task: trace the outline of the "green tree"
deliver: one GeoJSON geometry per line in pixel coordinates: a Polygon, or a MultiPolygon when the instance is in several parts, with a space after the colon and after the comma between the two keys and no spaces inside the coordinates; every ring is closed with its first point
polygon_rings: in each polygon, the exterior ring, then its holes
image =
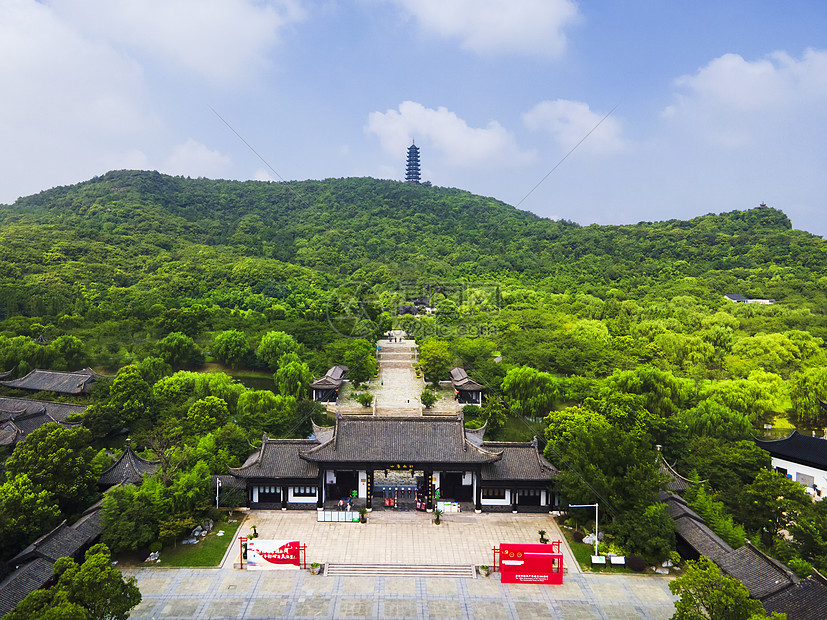
{"type": "Polygon", "coordinates": [[[790,382],[790,393],[794,411],[799,420],[806,424],[818,424],[825,416],[820,402],[827,400],[827,368],[823,367],[808,368],[801,372],[793,375],[790,382]]]}
{"type": "Polygon", "coordinates": [[[158,522],[163,512],[163,504],[159,493],[160,481],[154,482],[147,478],[139,488],[134,485],[118,485],[106,493],[102,508],[102,518],[103,530],[100,540],[116,553],[129,550],[145,549],[158,538],[158,522]]]}
{"type": "Polygon", "coordinates": [[[423,373],[426,379],[430,380],[432,384],[436,386],[443,377],[447,376],[451,366],[451,359],[449,355],[447,342],[434,339],[428,339],[420,346],[419,353],[419,366],[423,373]]]}
{"type": "Polygon", "coordinates": [[[420,400],[422,404],[425,408],[429,409],[436,403],[438,399],[432,390],[426,389],[422,391],[420,396],[420,400]]]}
{"type": "Polygon", "coordinates": [[[48,491],[53,494],[62,512],[69,514],[83,509],[93,499],[99,472],[92,466],[96,451],[90,446],[92,437],[88,429],[81,427],[66,428],[55,423],[49,423],[37,429],[28,435],[25,442],[18,443],[6,464],[7,473],[13,477],[26,474],[34,487],[48,491]]]}
{"type": "MultiPolygon", "coordinates": [[[[746,587],[737,579],[724,575],[718,567],[709,559],[702,557],[698,560],[687,564],[686,573],[669,583],[670,591],[681,598],[675,603],[676,611],[671,620],[696,620],[706,618],[717,620],[750,620],[767,616],[760,601],[752,599],[746,587]]],[[[779,620],[785,616],[771,616],[779,620]]]]}
{"type": "Polygon", "coordinates": [[[627,552],[641,555],[652,562],[659,562],[669,557],[670,552],[675,549],[675,525],[666,508],[666,504],[658,503],[648,505],[642,512],[632,512],[626,513],[617,520],[613,529],[622,546],[627,552]]]}
{"type": "Polygon", "coordinates": [[[53,494],[49,491],[36,488],[25,473],[11,478],[0,486],[0,560],[7,560],[18,551],[57,524],[61,515],[53,494]]]}
{"type": "Polygon", "coordinates": [[[507,421],[506,405],[502,397],[497,394],[492,394],[487,396],[481,407],[481,417],[485,420],[486,428],[486,436],[490,438],[497,438],[504,427],[507,421]]]}
{"type": "Polygon", "coordinates": [[[237,330],[221,331],[214,336],[213,347],[213,352],[216,358],[224,364],[228,365],[232,368],[237,368],[245,358],[249,351],[249,347],[246,337],[243,332],[237,330]]]}
{"type": "Polygon", "coordinates": [[[124,579],[121,573],[111,565],[111,553],[104,544],[97,544],[86,552],[84,561],[80,566],[71,558],[65,557],[58,559],[54,566],[57,583],[47,590],[37,590],[25,598],[6,618],[13,620],[31,620],[45,618],[67,618],[97,620],[127,620],[129,612],[141,602],[141,595],[134,575],[124,579]]]}
{"type": "Polygon", "coordinates": [[[309,368],[305,363],[291,361],[277,370],[274,376],[274,380],[278,389],[280,394],[284,396],[291,396],[299,400],[306,398],[312,378],[309,368]]]}
{"type": "Polygon", "coordinates": [[[764,544],[770,546],[773,540],[780,532],[796,522],[797,518],[811,506],[812,501],[802,485],[773,470],[766,469],[760,471],[752,484],[746,486],[743,491],[741,505],[741,516],[745,525],[751,530],[759,533],[764,544]]]}
{"type": "Polygon", "coordinates": [[[501,388],[505,399],[514,414],[526,417],[544,417],[552,411],[554,402],[559,394],[559,388],[556,378],[551,374],[538,371],[527,366],[511,369],[505,376],[501,384],[501,388]]]}
{"type": "Polygon", "coordinates": [[[284,332],[278,331],[270,331],[265,334],[256,350],[256,355],[263,361],[273,370],[278,369],[278,360],[286,353],[298,351],[298,344],[292,336],[284,332]]]}
{"type": "Polygon", "coordinates": [[[135,422],[148,419],[150,415],[150,407],[152,403],[152,391],[150,386],[145,380],[137,365],[129,365],[119,369],[110,389],[109,405],[115,408],[119,415],[119,425],[129,427],[135,422]]]}
{"type": "Polygon", "coordinates": [[[185,437],[196,438],[218,428],[226,424],[229,419],[229,413],[226,402],[222,399],[214,396],[207,396],[198,400],[191,405],[183,422],[183,428],[185,437]]]}
{"type": "Polygon", "coordinates": [[[377,363],[375,355],[375,347],[373,343],[363,339],[353,339],[348,341],[348,345],[342,359],[344,364],[348,369],[347,377],[356,384],[369,381],[373,376],[377,369],[377,363]]]}
{"type": "Polygon", "coordinates": [[[191,337],[179,332],[172,332],[157,343],[156,347],[157,355],[165,362],[175,369],[186,368],[196,368],[202,366],[204,362],[204,356],[202,351],[191,337]]]}

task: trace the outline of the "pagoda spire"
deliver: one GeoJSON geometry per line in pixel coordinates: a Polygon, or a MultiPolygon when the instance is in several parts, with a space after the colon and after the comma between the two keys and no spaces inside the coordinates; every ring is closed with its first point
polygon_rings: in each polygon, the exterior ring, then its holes
{"type": "Polygon", "coordinates": [[[405,181],[409,183],[419,184],[421,179],[419,153],[419,148],[415,145],[415,141],[412,140],[412,145],[408,148],[407,155],[406,177],[405,181]]]}

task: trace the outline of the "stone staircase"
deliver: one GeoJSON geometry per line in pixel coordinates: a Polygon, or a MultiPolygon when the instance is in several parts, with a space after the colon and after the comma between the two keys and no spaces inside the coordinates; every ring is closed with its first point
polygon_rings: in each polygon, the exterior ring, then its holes
{"type": "Polygon", "coordinates": [[[418,577],[441,578],[463,578],[472,579],[477,577],[475,565],[410,565],[386,564],[353,564],[331,563],[325,565],[323,575],[328,576],[359,576],[418,577]]]}

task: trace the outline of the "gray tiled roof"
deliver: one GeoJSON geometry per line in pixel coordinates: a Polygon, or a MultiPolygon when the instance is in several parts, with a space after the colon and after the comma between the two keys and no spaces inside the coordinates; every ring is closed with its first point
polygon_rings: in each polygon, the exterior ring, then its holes
{"type": "Polygon", "coordinates": [[[31,561],[21,565],[0,583],[0,617],[4,616],[11,611],[31,592],[43,586],[53,576],[53,561],[42,558],[36,558],[31,561]]]}
{"type": "Polygon", "coordinates": [[[349,369],[345,366],[334,366],[329,369],[323,377],[316,379],[311,383],[310,387],[318,389],[330,389],[340,387],[343,381],[345,372],[349,369]]]}
{"type": "Polygon", "coordinates": [[[250,456],[245,464],[238,468],[229,468],[230,474],[238,478],[248,479],[255,478],[316,478],[318,474],[317,464],[306,461],[299,456],[300,452],[304,451],[319,445],[318,440],[298,439],[268,439],[265,434],[261,448],[250,456]]]}
{"type": "Polygon", "coordinates": [[[481,464],[493,462],[501,458],[500,450],[485,449],[477,446],[466,438],[462,416],[420,417],[382,417],[353,415],[339,418],[332,439],[303,453],[303,458],[316,462],[360,463],[364,462],[481,464]]]}
{"type": "Polygon", "coordinates": [[[757,446],[765,450],[775,457],[827,471],[827,439],[803,435],[794,430],[791,435],[786,438],[772,441],[754,440],[757,446]]]}
{"type": "Polygon", "coordinates": [[[142,480],[144,475],[155,473],[160,466],[160,462],[144,459],[136,454],[128,442],[127,445],[117,461],[100,475],[98,484],[106,487],[124,483],[137,484],[142,480]]]}
{"type": "Polygon", "coordinates": [[[763,553],[747,541],[745,545],[716,560],[721,569],[729,575],[741,581],[747,588],[753,598],[760,599],[779,591],[799,581],[793,572],[777,561],[763,553]]]}
{"type": "Polygon", "coordinates": [[[49,391],[75,395],[89,392],[92,384],[99,376],[92,369],[87,368],[79,371],[69,372],[52,371],[36,369],[19,379],[0,382],[0,385],[13,388],[36,391],[49,391]]]}
{"type": "Polygon", "coordinates": [[[767,612],[786,613],[789,620],[822,620],[827,617],[827,579],[815,570],[812,575],[796,584],[772,594],[766,598],[762,602],[767,612]]]}
{"type": "Polygon", "coordinates": [[[709,528],[700,516],[691,509],[681,497],[670,493],[662,495],[670,515],[675,523],[677,533],[700,554],[718,563],[718,560],[731,552],[732,548],[709,528]]]}
{"type": "Polygon", "coordinates": [[[35,557],[39,557],[54,561],[62,557],[73,557],[85,546],[89,545],[101,534],[103,527],[101,520],[101,514],[102,500],[85,511],[81,518],[72,525],[68,525],[65,520],[51,531],[39,538],[10,560],[9,564],[17,564],[35,557]]]}
{"type": "Polygon", "coordinates": [[[83,406],[60,403],[13,398],[0,397],[0,446],[11,445],[23,440],[29,433],[48,423],[54,423],[67,424],[66,419],[70,414],[83,412],[87,407],[83,406]]]}
{"type": "Polygon", "coordinates": [[[478,391],[483,389],[483,386],[471,379],[463,368],[456,367],[449,371],[454,389],[466,391],[478,391]]]}
{"type": "Polygon", "coordinates": [[[482,444],[483,449],[502,450],[502,458],[498,461],[482,466],[482,481],[509,480],[515,481],[522,480],[530,481],[547,480],[557,476],[558,470],[539,453],[537,443],[535,441],[524,443],[486,442],[482,444]]]}
{"type": "Polygon", "coordinates": [[[3,412],[14,413],[24,412],[27,413],[44,413],[50,415],[56,422],[64,422],[69,415],[73,413],[79,413],[85,411],[86,406],[55,402],[51,401],[33,400],[21,398],[0,397],[0,421],[5,417],[3,412]]]}
{"type": "Polygon", "coordinates": [[[320,426],[311,421],[313,430],[314,438],[320,443],[324,443],[332,439],[334,433],[335,427],[320,426]]]}

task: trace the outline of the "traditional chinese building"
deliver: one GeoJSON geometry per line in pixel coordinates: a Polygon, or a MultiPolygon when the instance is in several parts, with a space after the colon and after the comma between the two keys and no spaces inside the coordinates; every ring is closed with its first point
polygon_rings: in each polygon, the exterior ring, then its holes
{"type": "Polygon", "coordinates": [[[313,381],[310,386],[313,400],[321,402],[335,402],[338,400],[339,390],[344,380],[345,373],[349,369],[345,366],[334,366],[328,370],[324,376],[313,381]]]}
{"type": "Polygon", "coordinates": [[[396,417],[349,415],[338,417],[334,427],[316,427],[313,439],[270,439],[265,434],[261,448],[239,468],[230,468],[229,475],[247,490],[248,503],[251,508],[281,509],[322,508],[354,493],[370,511],[380,493],[373,480],[391,470],[410,476],[410,485],[426,510],[432,510],[435,500],[470,503],[475,511],[550,511],[558,504],[553,482],[559,472],[540,453],[537,442],[484,442],[484,429],[466,429],[462,415],[430,417],[396,417]]]}
{"type": "Polygon", "coordinates": [[[482,396],[483,386],[469,377],[464,369],[459,367],[451,369],[450,374],[452,385],[455,391],[455,399],[462,404],[481,404],[482,396]]]}

